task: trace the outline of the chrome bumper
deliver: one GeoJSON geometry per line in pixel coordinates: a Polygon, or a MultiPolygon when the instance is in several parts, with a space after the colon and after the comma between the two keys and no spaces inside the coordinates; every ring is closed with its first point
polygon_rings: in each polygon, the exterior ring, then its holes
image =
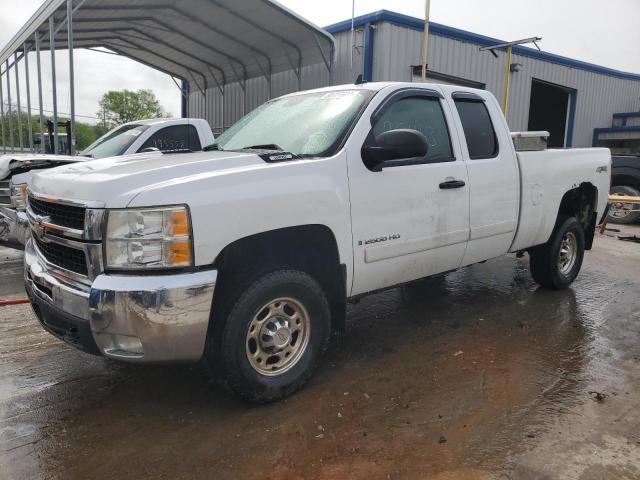
{"type": "Polygon", "coordinates": [[[70,280],[40,257],[29,240],[25,249],[25,286],[40,320],[45,328],[55,335],[84,350],[91,350],[77,345],[43,321],[43,311],[52,312],[52,316],[66,320],[80,331],[84,328],[91,332],[92,340],[100,353],[106,357],[140,363],[198,361],[203,354],[217,274],[215,270],[169,275],[128,276],[100,274],[90,286],[70,280]]]}
{"type": "Polygon", "coordinates": [[[30,235],[30,231],[29,224],[26,212],[17,212],[16,210],[6,207],[0,207],[0,246],[4,246],[23,250],[30,235]]]}

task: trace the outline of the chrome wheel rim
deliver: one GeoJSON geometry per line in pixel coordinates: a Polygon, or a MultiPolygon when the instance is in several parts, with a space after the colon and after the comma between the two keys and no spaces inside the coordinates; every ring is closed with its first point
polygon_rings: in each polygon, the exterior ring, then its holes
{"type": "Polygon", "coordinates": [[[273,376],[283,374],[297,364],[305,352],[308,345],[310,330],[309,316],[303,305],[295,299],[289,298],[277,298],[259,308],[248,326],[245,345],[247,358],[252,368],[262,375],[273,376]]]}
{"type": "MultiPolygon", "coordinates": [[[[611,207],[610,216],[613,218],[624,218],[631,214],[636,212],[640,210],[640,206],[630,203],[618,202],[614,202],[611,207]]],[[[625,194],[620,193],[616,193],[616,195],[625,196],[625,194]]]]}
{"type": "Polygon", "coordinates": [[[572,269],[576,261],[578,249],[577,239],[574,233],[567,231],[563,237],[558,259],[558,269],[563,275],[567,275],[572,269]]]}

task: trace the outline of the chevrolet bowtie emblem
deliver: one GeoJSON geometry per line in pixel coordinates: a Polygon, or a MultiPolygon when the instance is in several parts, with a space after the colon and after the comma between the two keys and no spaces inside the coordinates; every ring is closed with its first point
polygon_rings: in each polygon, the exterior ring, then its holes
{"type": "Polygon", "coordinates": [[[32,224],[32,228],[35,235],[39,238],[43,238],[45,230],[45,224],[50,223],[50,217],[46,216],[36,216],[34,219],[34,223],[32,224]]]}

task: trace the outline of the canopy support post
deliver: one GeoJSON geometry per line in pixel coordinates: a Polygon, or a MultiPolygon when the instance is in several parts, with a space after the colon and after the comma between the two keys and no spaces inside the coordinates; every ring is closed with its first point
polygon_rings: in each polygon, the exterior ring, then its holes
{"type": "Polygon", "coordinates": [[[9,125],[10,145],[11,153],[15,153],[14,133],[13,126],[13,113],[11,101],[11,94],[10,77],[9,62],[10,61],[6,60],[6,68],[5,70],[7,78],[7,97],[8,105],[9,125]]]}
{"type": "Polygon", "coordinates": [[[44,128],[43,100],[42,89],[41,63],[40,54],[40,37],[37,31],[35,34],[36,56],[37,70],[38,96],[39,104],[39,115],[40,137],[40,147],[41,153],[46,153],[45,145],[44,128]]]}
{"type": "Polygon", "coordinates": [[[203,97],[204,111],[204,116],[206,119],[207,109],[207,93],[206,95],[207,85],[206,79],[203,75],[204,88],[200,87],[194,76],[192,71],[190,70],[189,69],[189,74],[190,76],[197,88],[199,90],[203,97]]]}
{"type": "Polygon", "coordinates": [[[221,84],[217,78],[210,69],[210,73],[216,84],[221,96],[221,110],[222,132],[224,132],[225,126],[225,88],[226,80],[223,73],[223,80],[221,84]]]}
{"type": "Polygon", "coordinates": [[[17,51],[14,55],[14,65],[16,88],[17,112],[17,119],[18,137],[19,141],[20,151],[22,151],[24,147],[24,143],[22,123],[22,114],[21,107],[20,90],[19,77],[18,58],[17,51]]]}
{"type": "Polygon", "coordinates": [[[246,89],[246,83],[247,79],[246,72],[246,68],[244,71],[244,76],[241,78],[232,62],[230,62],[230,65],[237,79],[238,79],[238,83],[243,92],[243,115],[247,114],[246,113],[247,94],[246,89]]]}
{"type": "Polygon", "coordinates": [[[57,94],[56,77],[55,54],[55,39],[54,20],[52,15],[49,19],[50,47],[51,56],[52,78],[52,90],[53,112],[53,123],[54,133],[53,131],[54,145],[49,146],[53,154],[57,154],[58,148],[58,133],[57,124],[58,120],[57,109],[57,94]]]}
{"type": "Polygon", "coordinates": [[[284,44],[282,46],[287,58],[289,64],[291,68],[296,76],[297,80],[297,90],[300,91],[301,89],[301,70],[302,58],[298,56],[298,61],[296,65],[293,60],[289,52],[284,44]]]}
{"type": "Polygon", "coordinates": [[[2,76],[0,73],[0,121],[2,141],[2,149],[3,153],[6,153],[6,146],[7,148],[6,142],[4,109],[4,100],[2,84],[2,76]]]}
{"type": "Polygon", "coordinates": [[[73,43],[74,39],[73,26],[73,0],[67,0],[67,25],[68,43],[69,65],[69,78],[70,112],[70,127],[68,143],[69,152],[72,156],[76,154],[75,117],[75,99],[74,64],[74,48],[73,43]]]}
{"type": "Polygon", "coordinates": [[[24,54],[25,75],[26,85],[27,110],[28,126],[29,146],[30,152],[34,152],[33,132],[31,106],[30,81],[28,59],[28,50],[25,42],[23,46],[24,54]]]}

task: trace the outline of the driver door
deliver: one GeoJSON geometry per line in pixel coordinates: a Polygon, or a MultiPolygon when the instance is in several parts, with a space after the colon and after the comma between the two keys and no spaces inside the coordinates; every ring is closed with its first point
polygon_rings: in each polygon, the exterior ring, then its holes
{"type": "Polygon", "coordinates": [[[469,191],[467,169],[459,149],[459,142],[451,112],[438,91],[424,88],[412,88],[394,91],[374,110],[369,124],[355,130],[347,147],[351,199],[354,263],[354,279],[352,295],[376,290],[457,268],[461,264],[469,236],[469,191]],[[366,167],[361,154],[361,146],[374,141],[381,133],[395,129],[416,129],[426,136],[430,148],[424,158],[409,159],[405,162],[395,160],[379,171],[372,171],[366,167]]]}

